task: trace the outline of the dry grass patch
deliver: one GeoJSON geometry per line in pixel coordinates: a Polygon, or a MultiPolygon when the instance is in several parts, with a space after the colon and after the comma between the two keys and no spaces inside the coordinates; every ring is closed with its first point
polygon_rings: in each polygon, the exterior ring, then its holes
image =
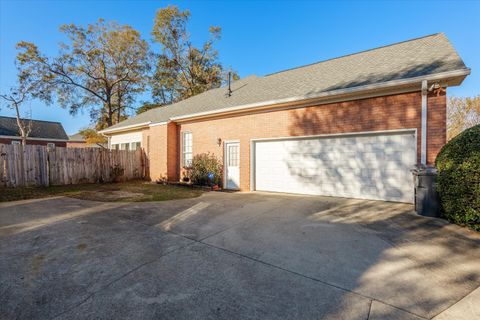
{"type": "Polygon", "coordinates": [[[141,181],[131,181],[122,183],[88,184],[62,186],[40,187],[16,188],[0,188],[0,202],[40,198],[58,196],[65,196],[79,199],[108,202],[131,202],[160,201],[191,198],[200,196],[203,192],[202,190],[179,186],[154,184],[141,181]]]}

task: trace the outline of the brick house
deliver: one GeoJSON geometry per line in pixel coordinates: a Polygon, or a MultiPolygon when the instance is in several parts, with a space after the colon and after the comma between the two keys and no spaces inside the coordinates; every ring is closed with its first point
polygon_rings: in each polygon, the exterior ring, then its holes
{"type": "Polygon", "coordinates": [[[172,181],[178,181],[194,155],[210,151],[224,162],[224,188],[251,191],[255,190],[336,196],[406,202],[413,202],[413,180],[410,170],[417,164],[432,165],[437,154],[446,141],[446,87],[460,85],[470,72],[444,34],[440,33],[287,70],[264,76],[250,76],[231,83],[231,93],[225,87],[213,89],[177,103],[145,112],[102,131],[109,139],[109,147],[130,148],[143,147],[149,160],[151,180],[166,178],[172,181]]]}
{"type": "MultiPolygon", "coordinates": [[[[48,121],[38,120],[23,119],[23,121],[29,122],[31,130],[27,138],[27,144],[41,145],[61,147],[66,147],[67,142],[69,139],[61,123],[48,121]]],[[[16,118],[10,117],[0,116],[0,144],[21,144],[21,137],[16,118]]]]}

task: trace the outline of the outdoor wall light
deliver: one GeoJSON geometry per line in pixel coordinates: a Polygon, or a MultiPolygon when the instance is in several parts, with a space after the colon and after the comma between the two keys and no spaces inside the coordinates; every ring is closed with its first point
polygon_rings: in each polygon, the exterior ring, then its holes
{"type": "Polygon", "coordinates": [[[217,142],[218,146],[221,146],[222,140],[221,138],[217,138],[217,142]]]}

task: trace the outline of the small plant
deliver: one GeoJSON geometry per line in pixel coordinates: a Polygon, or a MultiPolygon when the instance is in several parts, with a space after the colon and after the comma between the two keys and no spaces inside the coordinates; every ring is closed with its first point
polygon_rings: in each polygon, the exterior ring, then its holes
{"type": "Polygon", "coordinates": [[[183,182],[187,183],[191,181],[191,168],[189,167],[183,167],[184,171],[182,179],[183,182]]]}
{"type": "Polygon", "coordinates": [[[166,185],[168,184],[168,178],[166,176],[162,176],[155,181],[157,184],[166,185]]]}
{"type": "Polygon", "coordinates": [[[110,176],[111,181],[118,182],[123,175],[125,170],[119,165],[117,164],[111,169],[110,176]]]}
{"type": "Polygon", "coordinates": [[[204,154],[195,155],[192,160],[192,163],[190,169],[190,178],[194,184],[204,186],[213,184],[214,185],[221,185],[223,168],[221,161],[214,155],[209,153],[202,153],[204,154]],[[210,173],[211,178],[212,179],[208,178],[210,173]]]}

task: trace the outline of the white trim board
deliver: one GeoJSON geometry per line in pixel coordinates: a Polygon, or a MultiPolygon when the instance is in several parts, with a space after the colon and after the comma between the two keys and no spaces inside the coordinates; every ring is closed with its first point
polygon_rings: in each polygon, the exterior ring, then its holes
{"type": "Polygon", "coordinates": [[[140,129],[143,127],[145,127],[151,124],[151,121],[147,121],[149,122],[138,123],[140,124],[134,124],[116,128],[113,128],[109,129],[109,128],[99,131],[100,134],[104,134],[109,133],[118,132],[131,130],[140,129]]]}
{"type": "Polygon", "coordinates": [[[314,135],[292,136],[277,137],[271,138],[253,138],[249,141],[253,141],[286,140],[305,139],[324,138],[342,136],[349,136],[366,135],[389,134],[401,133],[412,132],[416,133],[417,129],[415,128],[407,128],[405,129],[396,129],[388,130],[368,131],[348,132],[342,133],[322,134],[314,135]]]}
{"type": "Polygon", "coordinates": [[[142,131],[133,131],[131,132],[121,133],[114,135],[111,136],[109,141],[110,145],[125,143],[140,142],[142,142],[142,140],[143,135],[142,131]]]}

